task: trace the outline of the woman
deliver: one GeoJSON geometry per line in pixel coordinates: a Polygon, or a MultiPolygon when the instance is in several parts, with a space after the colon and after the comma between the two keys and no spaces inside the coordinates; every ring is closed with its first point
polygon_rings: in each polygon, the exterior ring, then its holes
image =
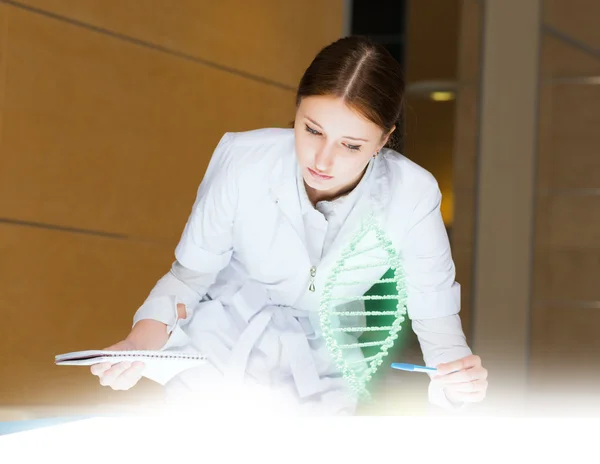
{"type": "MultiPolygon", "coordinates": [[[[408,312],[428,366],[438,366],[439,372],[430,384],[430,402],[449,408],[484,399],[488,373],[467,346],[459,318],[460,294],[445,228],[440,213],[441,194],[433,176],[395,151],[399,143],[404,113],[404,86],[400,66],[384,48],[361,37],[342,38],[320,51],[304,74],[297,91],[297,110],[293,129],[269,129],[225,134],[215,150],[175,254],[174,266],[156,285],[135,316],[131,334],[109,349],[159,349],[168,346],[191,346],[208,356],[209,365],[177,375],[167,386],[170,391],[198,391],[216,379],[229,380],[228,386],[247,380],[289,394],[301,405],[309,405],[324,413],[353,414],[357,404],[330,355],[320,331],[317,314],[322,287],[344,245],[367,212],[378,209],[385,218],[386,231],[403,258],[408,295],[408,312]]],[[[128,389],[139,380],[144,365],[120,363],[113,366],[99,364],[91,368],[102,384],[117,389],[128,389]]]]}

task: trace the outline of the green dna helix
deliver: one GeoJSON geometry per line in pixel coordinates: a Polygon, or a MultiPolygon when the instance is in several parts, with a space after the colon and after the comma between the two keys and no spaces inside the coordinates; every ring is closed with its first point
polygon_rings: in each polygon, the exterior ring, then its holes
{"type": "Polygon", "coordinates": [[[407,294],[401,258],[373,213],[365,220],[344,249],[326,281],[321,298],[319,312],[321,327],[327,347],[337,366],[353,392],[362,400],[369,400],[371,396],[367,388],[397,339],[406,315],[407,294]],[[383,268],[390,269],[381,277],[369,280],[354,277],[359,270],[361,276],[365,275],[363,271],[375,268],[383,268]],[[365,284],[369,290],[362,295],[348,296],[345,291],[349,286],[365,284]],[[375,322],[356,326],[344,324],[344,320],[356,321],[358,316],[359,320],[375,322]],[[383,251],[384,259],[373,262],[373,251],[383,251]],[[356,349],[360,349],[363,354],[357,358],[356,349]],[[358,338],[350,338],[351,334],[361,334],[358,338]]]}

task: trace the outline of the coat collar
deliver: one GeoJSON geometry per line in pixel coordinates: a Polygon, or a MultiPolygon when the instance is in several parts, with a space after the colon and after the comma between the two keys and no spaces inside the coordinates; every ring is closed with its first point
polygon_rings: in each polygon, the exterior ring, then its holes
{"type": "MultiPolygon", "coordinates": [[[[365,180],[365,185],[360,184],[360,195],[346,219],[328,253],[323,257],[323,261],[329,260],[349,240],[351,235],[360,225],[360,221],[370,214],[374,212],[379,216],[381,222],[385,224],[390,198],[390,177],[388,171],[389,167],[386,158],[386,153],[384,149],[380,155],[373,159],[370,174],[365,180]]],[[[282,213],[289,222],[306,248],[306,241],[301,203],[298,185],[299,168],[295,151],[295,144],[292,136],[291,144],[283,149],[278,168],[273,174],[270,189],[271,193],[282,213]]]]}

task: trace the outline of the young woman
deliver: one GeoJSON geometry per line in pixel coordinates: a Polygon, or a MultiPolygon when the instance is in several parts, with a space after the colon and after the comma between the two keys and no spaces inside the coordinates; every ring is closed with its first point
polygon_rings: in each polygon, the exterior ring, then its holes
{"type": "MultiPolygon", "coordinates": [[[[173,345],[190,346],[208,356],[209,364],[177,375],[166,387],[172,391],[202,391],[202,385],[221,379],[229,385],[249,381],[291,395],[300,405],[313,407],[326,414],[352,414],[357,404],[328,350],[319,326],[318,311],[322,288],[344,246],[367,213],[380,210],[386,232],[402,256],[408,294],[408,314],[420,343],[426,364],[440,369],[429,386],[430,401],[446,408],[483,400],[487,387],[487,372],[466,344],[459,317],[460,293],[448,240],[440,212],[441,193],[432,175],[394,150],[400,140],[404,110],[404,84],[400,66],[384,48],[364,38],[352,37],[335,41],[316,56],[299,83],[294,129],[265,129],[224,135],[214,152],[176,251],[171,271],[161,278],[136,314],[130,336],[109,349],[159,349],[173,345]]],[[[91,367],[103,385],[126,390],[138,382],[144,365],[121,363],[113,366],[100,364],[91,367]]]]}

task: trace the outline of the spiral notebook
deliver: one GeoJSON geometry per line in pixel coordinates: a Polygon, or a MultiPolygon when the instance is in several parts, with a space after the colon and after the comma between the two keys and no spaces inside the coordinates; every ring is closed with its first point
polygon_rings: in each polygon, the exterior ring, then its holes
{"type": "Polygon", "coordinates": [[[206,359],[202,354],[178,351],[119,351],[97,350],[87,350],[62,354],[55,356],[55,364],[65,366],[90,366],[94,364],[108,362],[115,364],[124,361],[128,361],[132,362],[139,361],[144,363],[145,365],[142,375],[147,378],[163,385],[176,375],[186,370],[205,363],[206,359]]]}

